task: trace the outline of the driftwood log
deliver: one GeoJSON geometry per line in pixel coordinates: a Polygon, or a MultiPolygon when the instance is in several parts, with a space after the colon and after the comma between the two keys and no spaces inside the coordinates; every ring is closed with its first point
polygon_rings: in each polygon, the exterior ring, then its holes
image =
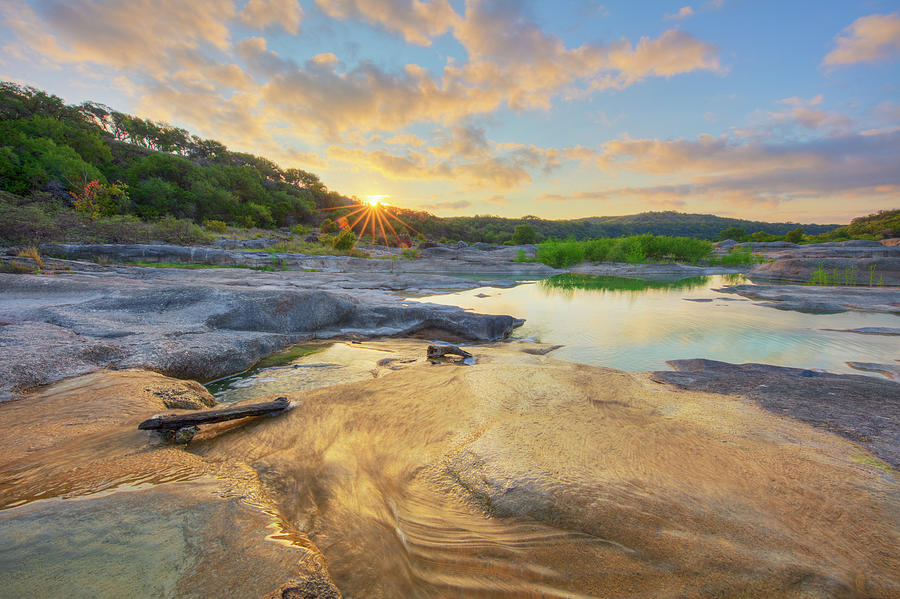
{"type": "Polygon", "coordinates": [[[472,354],[456,346],[450,345],[429,345],[427,349],[427,359],[434,359],[444,357],[448,355],[456,355],[460,356],[464,359],[474,359],[472,354]]]}
{"type": "Polygon", "coordinates": [[[289,409],[290,403],[286,397],[280,397],[274,401],[257,404],[246,405],[214,410],[209,410],[180,415],[163,415],[148,419],[140,423],[138,428],[142,430],[156,430],[168,439],[180,443],[186,443],[191,440],[199,425],[221,422],[253,416],[275,415],[289,409]]]}

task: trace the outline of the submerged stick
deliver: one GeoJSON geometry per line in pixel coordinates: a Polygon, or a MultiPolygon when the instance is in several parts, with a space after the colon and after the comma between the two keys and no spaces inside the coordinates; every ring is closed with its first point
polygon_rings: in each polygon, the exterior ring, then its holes
{"type": "Polygon", "coordinates": [[[429,345],[427,349],[427,358],[431,359],[443,357],[447,355],[457,355],[462,357],[465,359],[473,358],[472,354],[456,346],[450,345],[429,345]]]}
{"type": "Polygon", "coordinates": [[[138,428],[142,430],[158,430],[163,431],[180,429],[205,424],[214,423],[253,416],[272,415],[285,411],[291,404],[286,397],[280,397],[274,401],[265,403],[248,405],[215,410],[211,410],[181,415],[162,415],[144,421],[139,424],[138,428]]]}

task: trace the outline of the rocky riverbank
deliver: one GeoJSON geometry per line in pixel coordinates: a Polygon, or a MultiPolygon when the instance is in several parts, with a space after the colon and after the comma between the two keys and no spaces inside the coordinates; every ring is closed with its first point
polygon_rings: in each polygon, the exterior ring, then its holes
{"type": "MultiPolygon", "coordinates": [[[[654,381],[648,375],[573,364],[519,351],[534,344],[511,343],[467,348],[477,356],[475,366],[426,363],[422,341],[368,342],[384,356],[367,380],[287,396],[296,407],[281,416],[205,426],[187,448],[170,446],[135,427],[142,418],[166,408],[168,399],[205,404],[203,392],[159,375],[135,371],[96,373],[60,382],[15,402],[0,403],[0,479],[3,488],[0,532],[7,541],[0,562],[12,595],[41,597],[64,587],[91,589],[99,596],[246,597],[441,597],[510,595],[659,597],[677,595],[890,598],[900,590],[898,547],[900,488],[895,474],[860,448],[836,435],[769,412],[723,388],[697,392],[654,381]]],[[[816,378],[794,377],[812,399],[816,378]]]]}
{"type": "Polygon", "coordinates": [[[229,269],[195,270],[173,269],[122,269],[60,275],[0,275],[0,363],[11,367],[0,383],[0,400],[10,399],[17,390],[104,368],[141,368],[183,378],[205,380],[244,370],[258,360],[300,340],[324,338],[425,335],[436,339],[495,340],[505,337],[521,322],[510,316],[480,315],[457,308],[403,300],[389,291],[420,292],[433,289],[475,287],[477,283],[456,278],[419,276],[413,279],[382,275],[289,272],[267,273],[229,269]]]}

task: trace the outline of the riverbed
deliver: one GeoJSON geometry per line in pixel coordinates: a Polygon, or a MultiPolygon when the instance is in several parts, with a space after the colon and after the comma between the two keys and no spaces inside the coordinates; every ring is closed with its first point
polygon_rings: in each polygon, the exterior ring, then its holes
{"type": "Polygon", "coordinates": [[[554,358],[633,371],[666,370],[668,360],[706,358],[735,363],[758,363],[859,374],[847,362],[889,362],[900,358],[900,343],[897,336],[857,335],[842,330],[872,327],[900,327],[898,315],[856,311],[837,313],[809,313],[771,309],[739,296],[714,291],[727,285],[745,282],[741,276],[694,277],[672,281],[646,281],[608,277],[580,277],[564,276],[538,281],[528,281],[509,289],[484,288],[418,297],[418,301],[457,306],[480,313],[513,314],[525,319],[525,324],[514,331],[513,336],[563,346],[553,352],[554,358]]]}

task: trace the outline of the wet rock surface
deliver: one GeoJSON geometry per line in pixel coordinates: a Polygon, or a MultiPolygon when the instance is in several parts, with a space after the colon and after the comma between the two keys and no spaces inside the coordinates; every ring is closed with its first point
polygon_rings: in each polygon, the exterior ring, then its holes
{"type": "MultiPolygon", "coordinates": [[[[900,246],[887,246],[875,241],[855,240],[853,241],[794,246],[783,251],[767,251],[764,256],[770,261],[753,267],[747,275],[753,280],[773,280],[807,282],[812,279],[816,271],[824,271],[832,277],[838,276],[844,284],[873,285],[900,285],[900,246]]],[[[754,244],[740,244],[748,247],[754,244]]]]}
{"type": "Polygon", "coordinates": [[[447,272],[513,274],[533,276],[548,276],[559,271],[540,263],[520,263],[515,261],[519,250],[525,250],[527,255],[533,255],[535,246],[490,246],[490,251],[486,248],[459,246],[450,247],[441,245],[420,250],[420,258],[413,260],[389,259],[398,257],[395,250],[387,248],[372,250],[387,259],[376,259],[339,256],[326,256],[202,247],[188,247],[160,244],[101,244],[95,245],[48,244],[41,246],[41,251],[51,256],[73,260],[102,260],[116,262],[151,262],[253,267],[273,267],[300,270],[314,269],[327,272],[416,273],[440,273],[447,272]]]}
{"type": "Polygon", "coordinates": [[[762,300],[759,305],[785,310],[793,310],[813,312],[836,313],[854,310],[900,314],[900,289],[887,287],[862,288],[858,287],[834,287],[791,285],[731,285],[713,291],[735,294],[751,299],[762,300]]]}
{"type": "Polygon", "coordinates": [[[290,395],[296,406],[284,415],[208,425],[184,448],[173,448],[135,426],[163,407],[163,391],[178,383],[156,374],[135,371],[95,373],[60,382],[18,401],[0,404],[0,476],[6,510],[0,511],[0,531],[6,541],[0,557],[20,596],[35,588],[44,597],[62,586],[85,591],[88,596],[247,597],[407,597],[540,596],[661,597],[665,596],[890,598],[900,589],[896,544],[900,496],[895,474],[858,460],[860,448],[830,433],[773,415],[737,397],[678,390],[652,382],[645,375],[561,362],[519,351],[532,345],[515,342],[469,348],[479,360],[471,366],[414,362],[396,372],[388,366],[422,356],[428,343],[401,340],[367,343],[391,362],[376,378],[290,395]],[[84,414],[104,413],[103,422],[83,424],[84,414]]]}
{"type": "MultiPolygon", "coordinates": [[[[406,301],[384,291],[396,287],[410,287],[409,281],[356,275],[330,275],[322,273],[279,273],[203,272],[178,269],[140,269],[135,271],[72,274],[63,276],[0,275],[0,321],[8,323],[0,327],[0,362],[10,367],[9,375],[0,380],[0,400],[10,399],[17,390],[104,368],[144,368],[183,378],[206,380],[237,372],[288,345],[306,339],[351,336],[362,337],[408,335],[430,330],[450,339],[495,340],[505,337],[522,322],[509,316],[475,314],[458,308],[406,301]]],[[[475,284],[447,277],[435,277],[434,286],[475,284]]]]}
{"type": "Polygon", "coordinates": [[[842,436],[868,448],[877,456],[895,468],[900,468],[900,423],[896,417],[900,412],[900,383],[861,375],[843,375],[761,364],[735,364],[703,359],[668,361],[675,371],[659,371],[651,373],[654,379],[688,390],[744,396],[772,412],[798,419],[842,436]]]}

